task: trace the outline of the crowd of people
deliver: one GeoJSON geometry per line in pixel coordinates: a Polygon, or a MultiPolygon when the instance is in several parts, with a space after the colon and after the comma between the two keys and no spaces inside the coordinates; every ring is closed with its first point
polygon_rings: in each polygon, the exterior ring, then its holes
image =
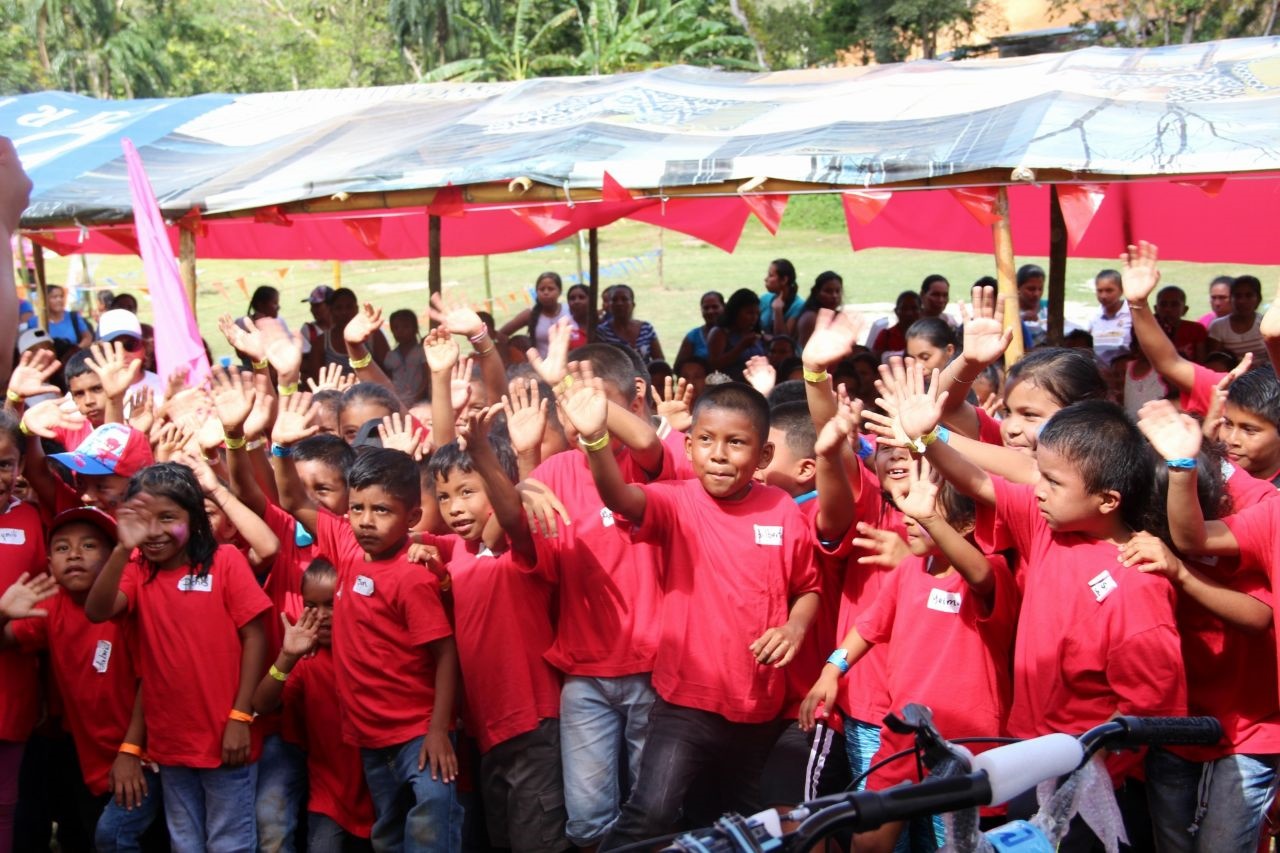
{"type": "MultiPolygon", "coordinates": [[[[316,288],[307,299],[314,318],[295,335],[278,319],[279,293],[260,288],[246,319],[223,318],[219,328],[242,363],[214,367],[207,383],[157,376],[140,322],[128,307],[113,307],[85,337],[72,319],[70,347],[19,344],[0,427],[0,851],[48,849],[53,825],[62,850],[601,850],[858,785],[878,789],[918,778],[910,740],[882,723],[909,702],[928,705],[944,735],[981,738],[1081,731],[1114,715],[1216,715],[1226,734],[1219,745],[1107,755],[1128,850],[1256,850],[1280,764],[1280,701],[1270,568],[1280,564],[1280,384],[1268,358],[1280,355],[1280,303],[1260,316],[1261,284],[1247,275],[1213,282],[1214,315],[1188,322],[1185,292],[1160,285],[1155,248],[1141,243],[1096,278],[1098,316],[1051,346],[1036,266],[1017,274],[1020,328],[1009,328],[990,282],[979,280],[958,306],[942,274],[897,297],[892,320],[869,330],[845,304],[841,276],[823,271],[804,298],[794,265],[781,258],[767,268],[765,292],[707,293],[671,364],[628,285],[610,287],[589,341],[590,292],[548,272],[537,279],[535,304],[502,327],[468,307],[433,298],[425,337],[413,312],[383,313],[345,289],[316,288]],[[1027,355],[1002,368],[1013,335],[1022,335],[1027,355]]],[[[938,818],[854,836],[856,851],[935,850],[943,841],[938,818]]],[[[1080,821],[1062,849],[1099,850],[1111,842],[1080,821]]]]}

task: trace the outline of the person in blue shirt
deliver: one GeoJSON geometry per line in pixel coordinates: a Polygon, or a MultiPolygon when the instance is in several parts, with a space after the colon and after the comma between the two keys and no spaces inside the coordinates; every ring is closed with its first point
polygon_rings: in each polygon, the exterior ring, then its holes
{"type": "Polygon", "coordinates": [[[73,310],[66,310],[66,292],[61,286],[51,285],[46,288],[48,322],[47,329],[51,338],[67,341],[82,347],[88,347],[94,340],[94,331],[90,323],[73,310]]]}
{"type": "Polygon", "coordinates": [[[711,331],[716,325],[725,308],[725,299],[722,293],[715,291],[708,291],[700,297],[700,306],[703,325],[690,330],[683,339],[676,358],[676,364],[682,363],[692,356],[706,359],[709,352],[707,342],[711,331]]]}
{"type": "Polygon", "coordinates": [[[770,263],[764,282],[767,292],[760,299],[761,326],[766,336],[782,334],[795,338],[798,319],[804,308],[804,300],[799,299],[797,275],[794,265],[788,259],[777,259],[770,263]]]}

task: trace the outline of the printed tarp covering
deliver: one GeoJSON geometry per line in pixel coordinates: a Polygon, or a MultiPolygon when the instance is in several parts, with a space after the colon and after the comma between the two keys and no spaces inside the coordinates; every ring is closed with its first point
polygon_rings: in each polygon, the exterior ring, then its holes
{"type": "MultiPolygon", "coordinates": [[[[0,133],[12,137],[36,187],[23,226],[120,223],[132,217],[120,139],[134,140],[166,216],[244,212],[240,238],[225,236],[251,258],[254,243],[275,242],[251,225],[284,224],[271,208],[297,201],[354,194],[503,182],[522,176],[558,188],[601,188],[606,172],[631,191],[702,187],[763,178],[807,183],[831,189],[869,187],[1016,167],[1071,170],[1080,181],[1280,171],[1280,37],[1139,50],[1092,48],[1069,53],[1011,59],[746,74],[677,67],[607,77],[542,79],[496,84],[444,84],[245,95],[210,95],[174,100],[101,101],[55,92],[0,99],[0,133]]],[[[662,223],[665,212],[656,198],[589,213],[562,204],[537,223],[526,208],[512,214],[519,228],[485,226],[462,251],[463,219],[446,220],[446,255],[482,251],[505,230],[508,245],[543,242],[626,215],[662,223]]],[[[352,257],[363,247],[374,257],[399,254],[376,244],[399,226],[367,211],[329,219],[351,235],[352,257]]],[[[688,209],[679,218],[689,234],[698,229],[688,209]]],[[[327,258],[325,237],[309,250],[327,258]]],[[[232,243],[214,254],[234,257],[232,243]]]]}

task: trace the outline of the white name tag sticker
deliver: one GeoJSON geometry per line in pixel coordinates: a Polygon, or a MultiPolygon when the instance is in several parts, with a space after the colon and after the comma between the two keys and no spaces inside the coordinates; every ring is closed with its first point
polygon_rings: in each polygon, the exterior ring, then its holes
{"type": "Polygon", "coordinates": [[[783,526],[754,525],[755,543],[759,545],[779,546],[783,546],[783,526]]]}
{"type": "Polygon", "coordinates": [[[184,575],[178,582],[178,590],[185,592],[203,592],[207,593],[212,592],[213,586],[213,578],[211,574],[207,574],[202,577],[190,575],[184,575]]]}
{"type": "Polygon", "coordinates": [[[358,575],[353,584],[352,591],[357,594],[362,596],[369,597],[374,593],[375,585],[372,578],[362,575],[358,575]]]}
{"type": "Polygon", "coordinates": [[[927,604],[928,609],[946,613],[958,614],[961,608],[962,596],[960,592],[952,592],[936,588],[932,588],[927,604]]]}
{"type": "Polygon", "coordinates": [[[112,649],[112,645],[109,641],[103,640],[98,640],[92,662],[92,666],[95,671],[101,674],[107,672],[112,649]]]}
{"type": "Polygon", "coordinates": [[[23,545],[26,541],[25,530],[20,528],[0,528],[0,544],[7,545],[23,545]]]}
{"type": "Polygon", "coordinates": [[[1114,591],[1119,587],[1117,583],[1107,570],[1102,571],[1088,582],[1097,602],[1101,602],[1114,591]]]}
{"type": "Polygon", "coordinates": [[[605,507],[600,510],[601,523],[603,527],[611,527],[615,524],[613,512],[609,508],[605,507]]]}

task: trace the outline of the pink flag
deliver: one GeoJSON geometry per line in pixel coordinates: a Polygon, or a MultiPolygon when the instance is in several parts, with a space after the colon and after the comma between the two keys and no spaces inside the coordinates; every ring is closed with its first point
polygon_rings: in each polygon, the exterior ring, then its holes
{"type": "Polygon", "coordinates": [[[157,202],[135,146],[127,137],[122,141],[128,171],[130,191],[133,203],[136,237],[152,302],[156,361],[160,377],[165,380],[176,368],[189,369],[188,385],[197,386],[209,377],[210,368],[192,308],[188,301],[157,202]]]}

